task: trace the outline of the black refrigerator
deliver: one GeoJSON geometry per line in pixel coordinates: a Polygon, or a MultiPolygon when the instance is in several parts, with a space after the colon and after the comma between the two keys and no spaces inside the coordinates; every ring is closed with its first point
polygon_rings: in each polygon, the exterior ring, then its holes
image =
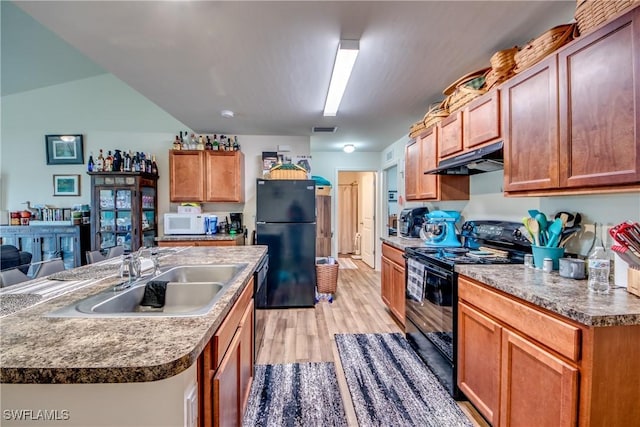
{"type": "Polygon", "coordinates": [[[269,266],[267,277],[265,298],[258,298],[255,308],[278,308],[313,307],[315,303],[316,274],[315,270],[316,232],[315,180],[271,180],[257,179],[256,244],[268,246],[269,266]]]}

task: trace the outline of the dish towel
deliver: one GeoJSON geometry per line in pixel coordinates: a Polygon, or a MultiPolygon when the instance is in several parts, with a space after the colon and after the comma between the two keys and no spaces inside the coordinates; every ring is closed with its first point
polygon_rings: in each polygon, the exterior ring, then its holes
{"type": "Polygon", "coordinates": [[[160,308],[164,307],[165,303],[166,291],[166,287],[169,282],[167,281],[150,281],[146,284],[143,298],[140,304],[142,306],[146,306],[156,308],[160,308]]]}
{"type": "Polygon", "coordinates": [[[420,302],[424,299],[425,287],[425,267],[422,263],[410,258],[407,261],[408,274],[407,275],[407,293],[410,298],[420,302]]]}

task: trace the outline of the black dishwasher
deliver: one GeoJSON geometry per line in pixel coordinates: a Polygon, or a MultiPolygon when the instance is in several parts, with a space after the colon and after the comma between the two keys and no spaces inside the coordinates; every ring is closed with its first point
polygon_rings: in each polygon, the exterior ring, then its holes
{"type": "Polygon", "coordinates": [[[264,309],[267,305],[266,282],[269,263],[269,257],[267,254],[259,264],[254,275],[254,357],[257,359],[259,349],[262,347],[264,335],[266,318],[266,313],[264,309]]]}

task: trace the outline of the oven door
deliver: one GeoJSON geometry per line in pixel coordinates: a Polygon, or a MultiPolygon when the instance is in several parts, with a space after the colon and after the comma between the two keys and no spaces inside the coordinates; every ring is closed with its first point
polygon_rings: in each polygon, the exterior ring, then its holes
{"type": "Polygon", "coordinates": [[[429,263],[423,260],[418,261],[424,265],[423,286],[418,293],[414,283],[410,284],[410,267],[412,263],[409,257],[407,265],[406,332],[406,338],[416,352],[430,368],[448,392],[455,398],[460,398],[460,393],[456,383],[455,355],[454,342],[455,338],[454,327],[455,282],[456,278],[455,273],[429,263]]]}

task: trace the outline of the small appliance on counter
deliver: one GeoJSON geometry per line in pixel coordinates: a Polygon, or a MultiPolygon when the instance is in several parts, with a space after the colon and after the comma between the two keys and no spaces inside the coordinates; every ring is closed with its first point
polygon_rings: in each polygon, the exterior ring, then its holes
{"type": "Polygon", "coordinates": [[[229,215],[230,221],[229,228],[229,232],[232,234],[238,234],[243,233],[242,213],[230,213],[229,215]]]}
{"type": "Polygon", "coordinates": [[[461,216],[459,212],[455,211],[446,211],[438,210],[426,214],[427,219],[424,223],[420,231],[420,237],[425,241],[425,246],[448,247],[460,247],[462,245],[458,238],[455,225],[461,216]]]}
{"type": "Polygon", "coordinates": [[[411,208],[403,209],[400,214],[400,218],[398,222],[398,227],[400,235],[406,237],[420,237],[420,231],[425,220],[425,215],[430,211],[425,207],[420,207],[418,208],[411,208]]]}
{"type": "Polygon", "coordinates": [[[207,214],[179,213],[164,213],[164,235],[203,235],[206,233],[205,220],[207,214]]]}

